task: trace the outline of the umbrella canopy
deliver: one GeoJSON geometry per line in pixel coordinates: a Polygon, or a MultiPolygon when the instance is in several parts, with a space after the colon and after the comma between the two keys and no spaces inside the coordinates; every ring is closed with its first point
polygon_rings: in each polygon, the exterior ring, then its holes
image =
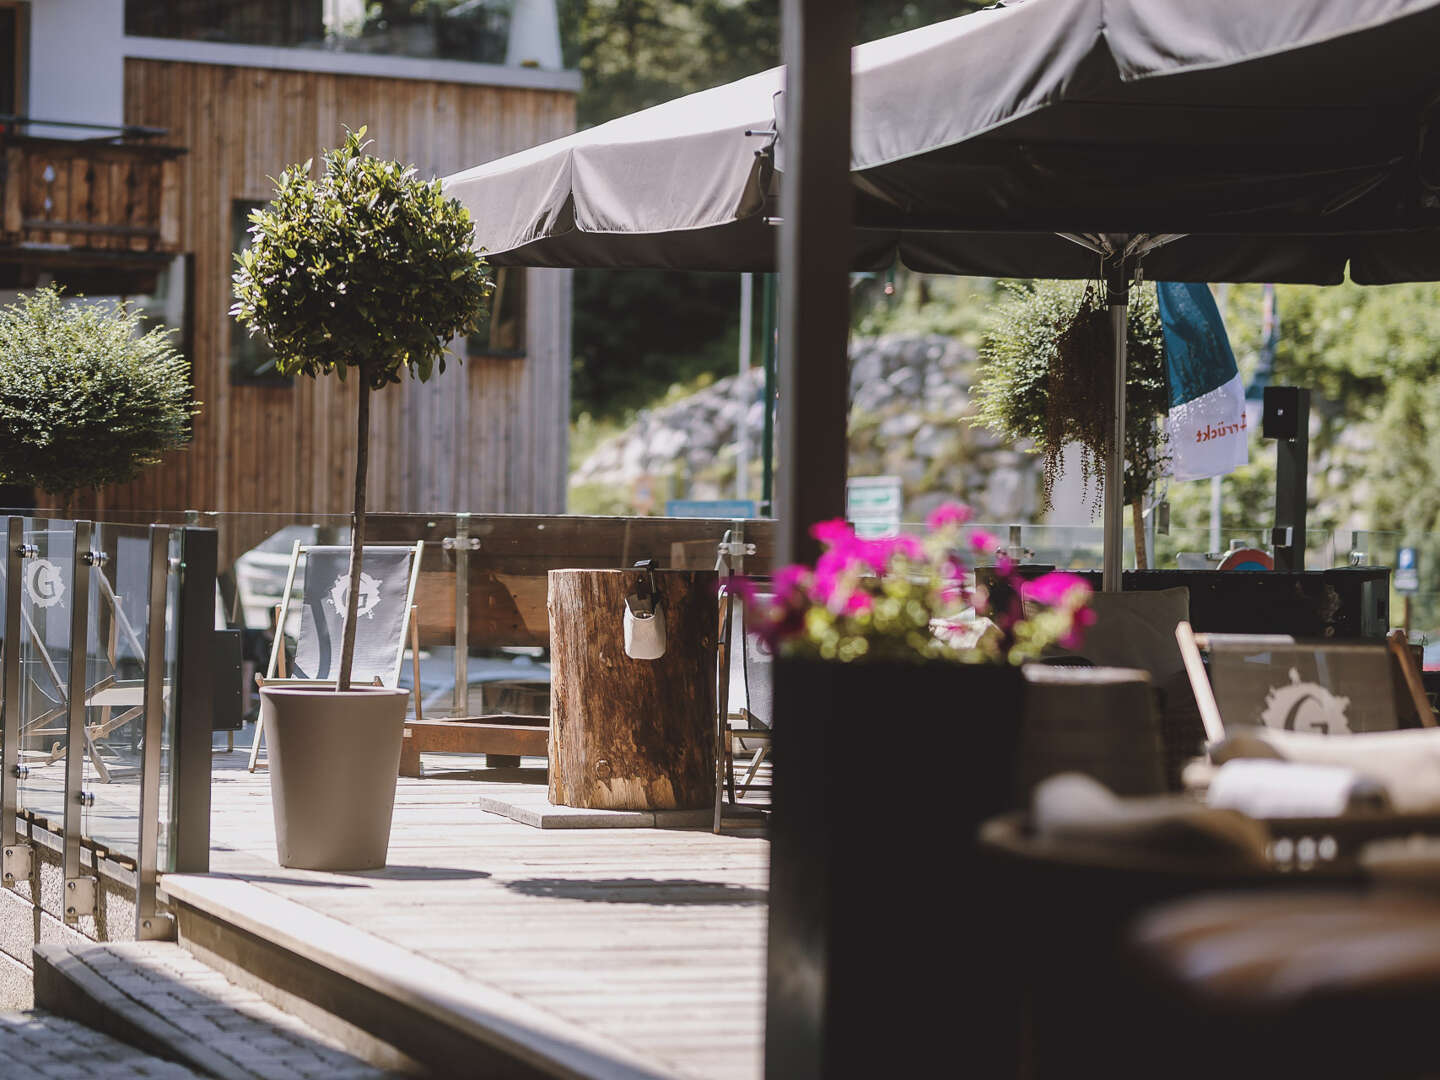
{"type": "MultiPolygon", "coordinates": [[[[857,47],[853,52],[852,178],[856,189],[854,268],[875,270],[898,259],[920,271],[1019,277],[1096,277],[1106,234],[1150,235],[1147,274],[1168,280],[1338,282],[1378,283],[1440,278],[1440,137],[1428,138],[1440,88],[1433,47],[1440,38],[1440,0],[1032,0],[982,11],[857,47]]],[[[661,105],[447,178],[446,190],[470,208],[478,239],[498,264],[770,271],[776,265],[772,223],[785,170],[781,68],[661,105]]]]}

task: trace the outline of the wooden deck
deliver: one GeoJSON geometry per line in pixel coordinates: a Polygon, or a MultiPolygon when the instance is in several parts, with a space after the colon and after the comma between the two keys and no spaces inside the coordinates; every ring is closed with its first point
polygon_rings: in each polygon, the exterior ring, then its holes
{"type": "MultiPolygon", "coordinates": [[[[211,879],[166,877],[167,888],[232,904],[253,920],[284,921],[309,942],[328,940],[335,953],[373,959],[375,979],[396,978],[394,995],[431,993],[430,1006],[473,1012],[470,1023],[492,1023],[541,1047],[568,1044],[584,1052],[561,1075],[748,1078],[761,1076],[768,844],[757,829],[741,826],[717,837],[708,830],[617,829],[541,830],[478,809],[478,798],[514,788],[498,781],[434,775],[435,758],[426,758],[431,777],[400,780],[387,871],[335,874],[283,870],[276,865],[267,776],[237,769],[242,754],[216,756],[211,879]]],[[[543,767],[507,772],[524,783],[543,783],[543,767]]],[[[450,758],[445,763],[469,767],[476,759],[450,758]]]]}

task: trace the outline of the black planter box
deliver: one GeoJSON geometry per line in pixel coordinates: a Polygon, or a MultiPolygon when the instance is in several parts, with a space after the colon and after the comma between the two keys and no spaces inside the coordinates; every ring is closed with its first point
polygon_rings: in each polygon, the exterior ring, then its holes
{"type": "MultiPolygon", "coordinates": [[[[1131,570],[1121,574],[1124,591],[1187,587],[1190,592],[1190,623],[1197,632],[1286,634],[1306,638],[1383,638],[1389,629],[1390,568],[1381,566],[1363,566],[1314,571],[1131,570]]],[[[1103,578],[1099,571],[1079,572],[1098,592],[1103,578]]],[[[977,568],[977,580],[986,584],[994,580],[992,568],[977,568]]],[[[1021,565],[1018,572],[1027,577],[1031,568],[1021,565]]]]}
{"type": "Polygon", "coordinates": [[[980,865],[975,836],[980,822],[1015,805],[1019,722],[1023,680],[1018,668],[941,664],[845,664],[781,659],[775,665],[775,726],[767,1025],[767,1077],[791,1079],[947,1075],[963,1061],[960,1075],[1003,1076],[1018,1044],[1015,994],[1003,955],[995,896],[980,865]]]}
{"type": "MultiPolygon", "coordinates": [[[[1122,576],[1123,589],[1161,589],[1184,586],[1190,589],[1190,621],[1196,632],[1285,634],[1306,638],[1383,638],[1389,629],[1389,567],[1355,567],[1316,571],[1258,571],[1160,570],[1126,571],[1122,576]]],[[[1098,590],[1102,576],[1094,571],[1086,575],[1098,590]]]]}

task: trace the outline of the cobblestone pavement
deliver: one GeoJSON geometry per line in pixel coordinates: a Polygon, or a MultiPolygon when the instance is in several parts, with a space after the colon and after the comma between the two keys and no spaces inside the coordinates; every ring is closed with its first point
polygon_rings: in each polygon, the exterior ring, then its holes
{"type": "Polygon", "coordinates": [[[19,1014],[0,1014],[0,1067],[6,1080],[135,1080],[140,1077],[160,1080],[189,1080],[200,1075],[182,1066],[153,1057],[80,1024],[42,1011],[33,1011],[19,1014]]]}
{"type": "MultiPolygon", "coordinates": [[[[216,1076],[285,1080],[385,1080],[406,1075],[376,1068],[346,1052],[335,1039],[262,999],[257,993],[234,983],[178,945],[161,942],[133,942],[84,947],[72,954],[128,1001],[117,1001],[122,1010],[138,1005],[167,1025],[182,1058],[216,1076]]],[[[192,1075],[182,1070],[177,1076],[192,1075]]]]}

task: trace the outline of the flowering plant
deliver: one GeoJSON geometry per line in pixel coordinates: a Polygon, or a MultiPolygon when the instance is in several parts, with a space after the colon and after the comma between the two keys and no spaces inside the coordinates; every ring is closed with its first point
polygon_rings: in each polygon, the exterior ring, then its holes
{"type": "Polygon", "coordinates": [[[1070,573],[1050,573],[1023,585],[1012,561],[1000,551],[997,537],[977,530],[962,546],[962,528],[971,514],[966,506],[951,503],[939,508],[927,519],[928,534],[868,540],[856,536],[851,525],[839,519],[814,526],[812,533],[825,549],[814,566],[789,565],[775,573],[772,596],[758,596],[749,582],[744,588],[751,624],[775,653],[843,661],[943,659],[965,663],[1016,664],[1038,658],[1049,644],[1078,648],[1084,629],[1095,621],[1088,605],[1091,588],[1082,578],[1070,573]],[[961,552],[965,545],[976,556],[994,556],[995,586],[978,586],[961,552]]]}

